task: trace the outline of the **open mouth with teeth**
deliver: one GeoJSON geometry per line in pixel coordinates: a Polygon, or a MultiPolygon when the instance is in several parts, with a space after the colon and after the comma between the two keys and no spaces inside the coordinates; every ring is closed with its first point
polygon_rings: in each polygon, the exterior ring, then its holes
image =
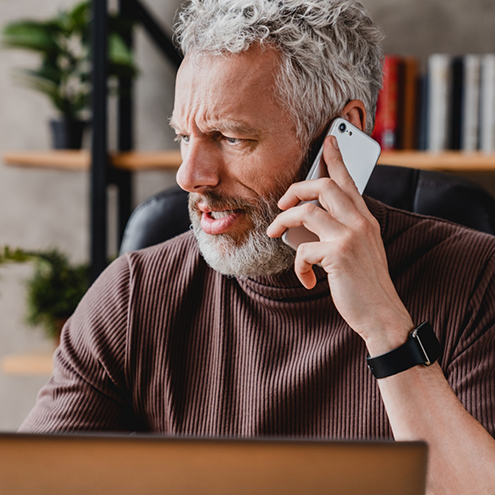
{"type": "Polygon", "coordinates": [[[226,210],[222,211],[212,211],[208,213],[207,214],[211,216],[214,220],[225,218],[232,214],[233,214],[237,211],[241,211],[239,210],[226,210]]]}
{"type": "Polygon", "coordinates": [[[236,209],[214,210],[198,204],[198,208],[201,216],[201,229],[207,234],[214,235],[225,234],[234,229],[239,224],[241,219],[245,216],[245,212],[240,209],[236,209]]]}

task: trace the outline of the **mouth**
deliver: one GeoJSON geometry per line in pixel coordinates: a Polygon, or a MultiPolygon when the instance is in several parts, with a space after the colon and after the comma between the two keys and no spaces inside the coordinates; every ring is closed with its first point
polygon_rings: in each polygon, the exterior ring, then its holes
{"type": "MultiPolygon", "coordinates": [[[[212,219],[216,220],[228,217],[236,212],[236,210],[224,210],[222,211],[211,211],[205,214],[210,216],[212,219]]],[[[237,210],[238,213],[241,210],[237,210]]]]}
{"type": "Polygon", "coordinates": [[[232,230],[245,214],[243,210],[239,209],[229,209],[211,208],[201,203],[200,203],[195,206],[200,213],[201,219],[201,229],[207,234],[214,235],[225,234],[232,230]]]}

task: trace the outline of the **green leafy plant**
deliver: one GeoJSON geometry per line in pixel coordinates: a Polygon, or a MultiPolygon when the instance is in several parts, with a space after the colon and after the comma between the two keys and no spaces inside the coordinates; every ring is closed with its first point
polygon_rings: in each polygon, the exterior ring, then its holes
{"type": "Polygon", "coordinates": [[[27,322],[32,325],[39,325],[43,327],[49,337],[57,338],[60,329],[60,321],[66,320],[74,311],[88,288],[90,283],[88,266],[84,264],[73,266],[69,263],[67,256],[55,249],[45,251],[33,252],[5,247],[0,254],[0,264],[34,262],[34,273],[27,282],[27,322]]]}
{"type": "MultiPolygon", "coordinates": [[[[90,37],[91,3],[86,1],[76,5],[72,10],[61,11],[53,18],[45,21],[21,20],[7,24],[3,29],[3,47],[23,49],[37,53],[41,56],[41,65],[36,69],[20,70],[19,75],[23,84],[48,96],[65,119],[79,119],[80,115],[89,105],[91,92],[90,77],[91,70],[90,51],[90,37]]],[[[121,34],[130,28],[131,22],[113,14],[108,19],[108,57],[109,63],[108,72],[109,76],[123,76],[134,77],[137,72],[131,49],[127,46],[121,34]]]]}

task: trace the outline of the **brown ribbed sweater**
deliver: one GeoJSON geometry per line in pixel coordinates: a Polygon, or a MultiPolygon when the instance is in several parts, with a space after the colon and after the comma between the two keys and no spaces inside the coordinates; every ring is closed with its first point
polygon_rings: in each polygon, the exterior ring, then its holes
{"type": "MultiPolygon", "coordinates": [[[[391,438],[391,431],[376,383],[364,362],[367,352],[363,341],[349,328],[334,308],[324,273],[318,268],[318,285],[309,292],[300,285],[292,271],[281,276],[239,279],[222,276],[206,265],[190,232],[163,244],[124,256],[113,263],[92,287],[63,331],[61,347],[55,353],[53,376],[40,393],[37,403],[21,430],[38,432],[70,430],[148,431],[179,435],[222,436],[315,436],[329,438],[391,438]]],[[[494,268],[495,238],[446,222],[395,210],[368,198],[368,206],[380,222],[392,279],[414,322],[430,321],[443,345],[442,368],[452,388],[470,413],[494,436],[495,372],[495,291],[494,268]]]]}

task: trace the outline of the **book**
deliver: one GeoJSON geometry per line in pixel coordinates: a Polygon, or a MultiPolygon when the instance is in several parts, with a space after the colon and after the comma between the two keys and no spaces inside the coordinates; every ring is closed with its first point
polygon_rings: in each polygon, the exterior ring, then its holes
{"type": "Polygon", "coordinates": [[[464,55],[464,77],[463,82],[464,86],[462,94],[461,148],[464,151],[474,151],[478,149],[479,114],[479,110],[481,57],[478,55],[464,55]]]}
{"type": "Polygon", "coordinates": [[[449,105],[448,140],[448,148],[454,150],[460,150],[462,146],[462,132],[464,116],[464,94],[465,82],[464,57],[460,56],[452,57],[451,66],[451,84],[449,105]]]}
{"type": "Polygon", "coordinates": [[[418,106],[417,129],[417,149],[424,151],[428,149],[428,97],[429,93],[428,86],[428,76],[425,74],[421,74],[418,83],[418,106]]]}
{"type": "Polygon", "coordinates": [[[448,149],[470,151],[481,149],[485,152],[490,153],[495,151],[495,54],[487,55],[478,55],[472,54],[457,56],[445,54],[432,54],[428,60],[426,74],[420,74],[418,58],[414,57],[405,57],[394,55],[387,55],[384,62],[384,73],[383,86],[378,98],[375,126],[372,136],[381,146],[383,150],[404,149],[416,149],[440,152],[448,149]]]}
{"type": "Polygon", "coordinates": [[[396,145],[398,128],[398,107],[399,69],[401,58],[393,55],[387,55],[384,61],[383,74],[383,85],[378,97],[375,121],[375,125],[372,136],[380,145],[383,150],[390,150],[395,149],[396,145]]]}
{"type": "Polygon", "coordinates": [[[427,150],[435,152],[443,151],[448,148],[449,128],[449,108],[451,84],[451,56],[443,54],[432,54],[428,60],[428,93],[427,98],[428,102],[427,113],[427,150]]]}
{"type": "Polygon", "coordinates": [[[400,66],[399,89],[399,104],[398,108],[399,122],[399,126],[397,138],[397,149],[411,150],[417,148],[417,131],[418,107],[419,103],[418,99],[419,71],[419,60],[415,57],[404,57],[401,62],[400,66]]]}
{"type": "Polygon", "coordinates": [[[491,153],[495,151],[495,54],[489,54],[481,57],[480,84],[480,109],[479,122],[480,128],[479,130],[480,150],[486,153],[491,153]]]}

